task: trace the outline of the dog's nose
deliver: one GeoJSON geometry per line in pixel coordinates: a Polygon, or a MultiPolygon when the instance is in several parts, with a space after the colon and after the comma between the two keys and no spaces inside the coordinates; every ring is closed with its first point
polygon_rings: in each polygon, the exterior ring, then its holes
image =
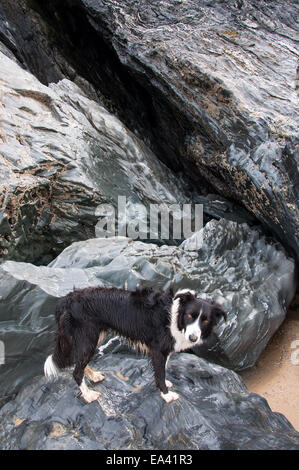
{"type": "Polygon", "coordinates": [[[189,339],[191,342],[195,342],[199,339],[198,338],[195,334],[191,334],[190,336],[189,334],[189,339]]]}

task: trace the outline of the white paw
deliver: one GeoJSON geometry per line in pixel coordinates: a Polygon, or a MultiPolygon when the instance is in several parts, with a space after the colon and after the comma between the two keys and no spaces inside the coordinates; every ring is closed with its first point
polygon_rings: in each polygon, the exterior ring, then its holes
{"type": "Polygon", "coordinates": [[[91,376],[90,375],[90,380],[91,380],[95,383],[101,382],[102,381],[105,379],[105,375],[104,375],[100,372],[93,372],[91,376]]]}
{"type": "Polygon", "coordinates": [[[171,391],[166,394],[163,394],[161,391],[161,396],[167,403],[171,403],[173,401],[177,400],[179,397],[180,396],[176,393],[171,391]]]}
{"type": "Polygon", "coordinates": [[[82,395],[84,399],[87,403],[90,403],[97,400],[100,396],[100,393],[92,390],[85,391],[87,392],[82,393],[82,395]]]}
{"type": "Polygon", "coordinates": [[[167,388],[171,388],[173,385],[171,381],[165,380],[165,385],[166,383],[167,388]]]}

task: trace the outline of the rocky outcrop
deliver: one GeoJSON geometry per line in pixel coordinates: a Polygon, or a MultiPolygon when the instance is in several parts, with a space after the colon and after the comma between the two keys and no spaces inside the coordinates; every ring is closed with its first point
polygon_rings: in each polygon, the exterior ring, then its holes
{"type": "Polygon", "coordinates": [[[264,237],[265,231],[278,237],[295,258],[298,253],[298,116],[295,1],[170,1],[73,0],[40,2],[33,0],[2,0],[0,10],[0,259],[17,259],[0,264],[0,448],[11,449],[299,449],[299,436],[283,416],[272,412],[263,398],[249,393],[237,374],[220,366],[239,370],[253,365],[284,318],[295,289],[294,264],[280,244],[264,237]],[[181,399],[167,406],[155,389],[147,360],[134,355],[118,336],[101,348],[95,365],[105,371],[107,380],[96,386],[102,393],[100,400],[87,406],[78,395],[69,370],[56,383],[48,384],[40,376],[45,358],[52,349],[55,328],[54,315],[56,301],[74,288],[98,285],[134,288],[138,286],[193,288],[204,298],[222,303],[229,320],[220,323],[209,341],[192,353],[172,356],[168,373],[181,399]],[[205,227],[181,243],[155,234],[156,245],[126,238],[95,239],[98,217],[105,214],[102,203],[116,207],[119,194],[127,196],[127,222],[119,219],[118,230],[137,216],[140,204],[203,203],[205,227]]]}
{"type": "MultiPolygon", "coordinates": [[[[191,188],[183,175],[174,174],[137,138],[114,116],[94,100],[89,99],[77,85],[66,79],[46,87],[14,61],[0,52],[0,94],[1,98],[0,159],[1,168],[0,187],[0,259],[11,259],[46,264],[72,242],[95,236],[95,228],[103,209],[98,210],[98,205],[109,204],[113,206],[117,217],[118,196],[126,196],[127,220],[119,221],[116,231],[135,218],[140,202],[148,209],[151,204],[174,204],[193,203],[204,204],[205,222],[213,216],[257,224],[247,211],[223,198],[214,194],[203,195],[191,188]]],[[[161,235],[158,230],[154,238],[161,241],[161,235]]],[[[169,243],[174,242],[170,231],[170,239],[163,242],[169,243]]],[[[93,89],[85,84],[87,93],[93,89]]]]}
{"type": "Polygon", "coordinates": [[[211,364],[193,355],[183,353],[172,356],[167,372],[175,390],[181,395],[178,401],[167,405],[159,395],[153,382],[152,371],[146,359],[128,354],[107,354],[93,364],[105,372],[106,380],[92,387],[102,393],[98,401],[88,404],[78,395],[78,389],[73,380],[70,372],[63,373],[56,383],[47,384],[44,378],[37,377],[23,388],[14,400],[6,404],[0,411],[0,449],[65,449],[70,450],[131,449],[179,450],[236,449],[299,449],[299,435],[283,415],[271,412],[266,400],[257,395],[249,393],[241,379],[233,372],[211,364]]]}
{"type": "Polygon", "coordinates": [[[179,246],[160,246],[124,238],[92,239],[72,244],[47,266],[35,266],[31,264],[7,261],[0,266],[0,338],[6,346],[6,362],[1,368],[0,396],[9,395],[30,377],[41,373],[43,362],[53,347],[53,337],[55,329],[54,312],[57,300],[75,288],[99,285],[122,287],[126,285],[131,291],[138,286],[152,286],[157,289],[175,288],[191,288],[196,290],[202,297],[219,302],[227,313],[228,320],[219,324],[214,336],[203,346],[197,349],[197,354],[230,368],[242,369],[253,365],[284,318],[295,291],[294,262],[286,257],[281,247],[270,244],[256,231],[247,226],[223,220],[218,222],[214,220],[179,246]]]}
{"type": "Polygon", "coordinates": [[[15,259],[46,264],[65,247],[75,241],[95,236],[95,227],[99,217],[96,209],[98,205],[106,203],[117,208],[118,195],[126,196],[128,209],[137,203],[150,204],[191,202],[187,188],[179,178],[173,176],[145,145],[138,139],[115,117],[94,101],[88,99],[76,85],[66,79],[48,88],[0,52],[1,127],[0,134],[0,160],[1,164],[0,189],[0,231],[1,259],[15,259]]]}
{"type": "Polygon", "coordinates": [[[11,26],[10,34],[16,38],[19,51],[23,51],[22,60],[33,72],[47,80],[46,72],[33,62],[28,52],[33,45],[19,33],[29,27],[31,37],[43,35],[48,60],[60,74],[70,74],[66,62],[80,75],[89,81],[103,94],[125,123],[148,143],[154,151],[170,168],[187,172],[196,186],[214,188],[214,192],[239,202],[253,214],[297,256],[298,252],[298,157],[296,151],[298,143],[298,97],[295,90],[298,53],[296,39],[296,2],[279,0],[274,2],[262,1],[210,2],[193,0],[173,2],[169,0],[157,3],[153,0],[142,2],[113,0],[109,2],[89,0],[65,1],[52,0],[41,6],[38,1],[29,1],[34,11],[27,8],[27,16],[40,15],[43,32],[36,33],[34,27],[14,18],[12,2],[6,1],[6,10],[11,26]]]}

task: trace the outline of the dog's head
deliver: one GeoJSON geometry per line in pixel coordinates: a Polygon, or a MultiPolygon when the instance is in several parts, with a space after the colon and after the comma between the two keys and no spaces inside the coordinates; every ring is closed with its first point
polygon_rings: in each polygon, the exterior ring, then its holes
{"type": "Polygon", "coordinates": [[[177,327],[180,332],[183,333],[186,341],[190,342],[190,347],[200,344],[204,340],[208,338],[212,332],[214,327],[222,316],[226,321],[226,315],[221,306],[215,303],[211,303],[197,297],[194,291],[183,290],[185,291],[180,291],[175,295],[173,300],[176,301],[177,321],[177,327]]]}

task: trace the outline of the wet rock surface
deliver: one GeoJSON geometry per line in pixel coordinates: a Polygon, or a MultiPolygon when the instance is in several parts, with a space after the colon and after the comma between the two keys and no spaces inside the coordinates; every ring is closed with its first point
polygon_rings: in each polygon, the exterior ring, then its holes
{"type": "Polygon", "coordinates": [[[96,209],[99,204],[110,204],[117,209],[118,195],[126,197],[127,211],[134,213],[134,204],[183,203],[192,201],[179,177],[174,177],[169,171],[140,140],[135,137],[119,120],[94,101],[88,99],[78,86],[67,80],[45,87],[38,80],[0,52],[0,79],[1,101],[0,160],[1,167],[0,186],[1,209],[0,214],[0,259],[14,259],[45,264],[72,242],[95,236],[95,227],[100,215],[96,209]]]}
{"type": "Polygon", "coordinates": [[[76,75],[82,76],[98,89],[127,125],[150,145],[156,155],[175,171],[185,170],[197,186],[214,188],[213,192],[237,201],[249,210],[297,256],[298,252],[298,152],[298,97],[296,91],[297,50],[296,2],[279,0],[274,2],[262,1],[214,2],[190,0],[173,4],[170,0],[157,3],[153,0],[142,2],[114,0],[110,2],[87,0],[66,1],[63,5],[58,0],[51,0],[41,7],[38,1],[23,2],[29,16],[39,15],[44,30],[36,33],[33,26],[13,18],[13,6],[5,7],[11,27],[10,34],[15,37],[24,62],[37,76],[43,75],[43,80],[51,82],[53,67],[65,76],[70,76],[69,64],[76,75]],[[30,58],[30,42],[19,34],[23,27],[39,37],[43,37],[48,48],[47,61],[53,65],[48,78],[30,58]]]}
{"type": "Polygon", "coordinates": [[[101,392],[99,400],[88,405],[78,394],[78,388],[74,383],[70,371],[64,372],[55,383],[46,383],[44,378],[37,377],[22,388],[16,398],[4,405],[0,411],[0,448],[5,449],[153,449],[181,450],[192,449],[299,449],[299,435],[283,415],[271,412],[266,400],[257,395],[248,392],[243,382],[236,373],[212,364],[193,355],[183,353],[172,355],[166,374],[181,397],[171,404],[166,404],[155,388],[152,371],[146,359],[130,354],[108,354],[95,361],[93,366],[104,371],[106,378],[101,384],[93,384],[92,388],[101,392]]]}
{"type": "Polygon", "coordinates": [[[283,416],[272,412],[263,398],[250,393],[236,374],[213,363],[239,370],[253,365],[284,318],[295,291],[294,264],[279,244],[261,235],[266,232],[279,238],[294,258],[298,255],[298,87],[296,1],[189,1],[75,0],[39,2],[35,0],[2,0],[0,10],[0,258],[34,263],[7,261],[0,265],[0,340],[4,347],[0,357],[0,448],[13,449],[299,449],[299,436],[283,416]],[[99,401],[87,406],[79,395],[70,371],[64,372],[56,383],[48,384],[40,376],[45,358],[52,349],[55,328],[54,311],[58,299],[77,287],[99,285],[125,287],[146,286],[196,289],[201,297],[221,303],[228,314],[228,321],[220,323],[208,343],[189,354],[172,355],[168,373],[181,400],[167,406],[156,390],[147,360],[134,355],[120,337],[113,338],[100,349],[94,365],[106,372],[106,381],[93,387],[103,392],[99,401]],[[204,205],[204,222],[217,218],[181,244],[157,238],[157,244],[138,242],[128,239],[95,239],[99,203],[115,206],[117,194],[127,196],[127,214],[133,221],[140,204],[200,203],[204,205]],[[257,220],[264,225],[264,233],[257,225],[257,220]]]}
{"type": "Polygon", "coordinates": [[[264,237],[247,226],[223,220],[219,221],[213,220],[179,246],[159,246],[126,238],[104,239],[92,239],[72,244],[47,266],[37,266],[27,263],[7,261],[0,266],[0,338],[6,346],[6,363],[1,366],[1,396],[12,394],[29,377],[40,373],[44,360],[53,347],[53,337],[55,329],[54,312],[57,300],[75,288],[99,285],[124,287],[126,283],[129,290],[133,290],[138,286],[151,286],[158,290],[171,287],[175,289],[186,288],[196,289],[200,297],[219,302],[227,313],[228,321],[220,323],[208,343],[194,350],[199,355],[233,369],[242,369],[253,365],[271,337],[284,319],[287,308],[293,297],[295,288],[294,273],[294,262],[286,256],[281,248],[266,242],[264,237]]]}
{"type": "MultiPolygon", "coordinates": [[[[101,208],[104,204],[112,206],[118,221],[115,234],[133,221],[142,220],[146,225],[147,214],[143,215],[138,208],[141,203],[149,211],[150,204],[165,205],[191,203],[203,204],[205,222],[213,217],[222,217],[252,224],[258,223],[245,209],[215,194],[200,194],[200,187],[196,192],[181,174],[174,174],[137,138],[114,116],[95,101],[90,99],[77,85],[66,79],[46,87],[30,74],[22,69],[17,63],[0,52],[0,83],[2,124],[0,130],[0,163],[1,167],[0,186],[0,260],[9,259],[45,264],[72,242],[97,236],[96,225],[101,216],[109,214],[109,210],[101,208]],[[118,196],[125,197],[126,219],[122,221],[118,209],[118,196]]],[[[161,234],[158,228],[153,237],[161,243],[161,234]]],[[[163,242],[179,244],[179,240],[172,240],[172,231],[169,239],[163,242]]]]}

